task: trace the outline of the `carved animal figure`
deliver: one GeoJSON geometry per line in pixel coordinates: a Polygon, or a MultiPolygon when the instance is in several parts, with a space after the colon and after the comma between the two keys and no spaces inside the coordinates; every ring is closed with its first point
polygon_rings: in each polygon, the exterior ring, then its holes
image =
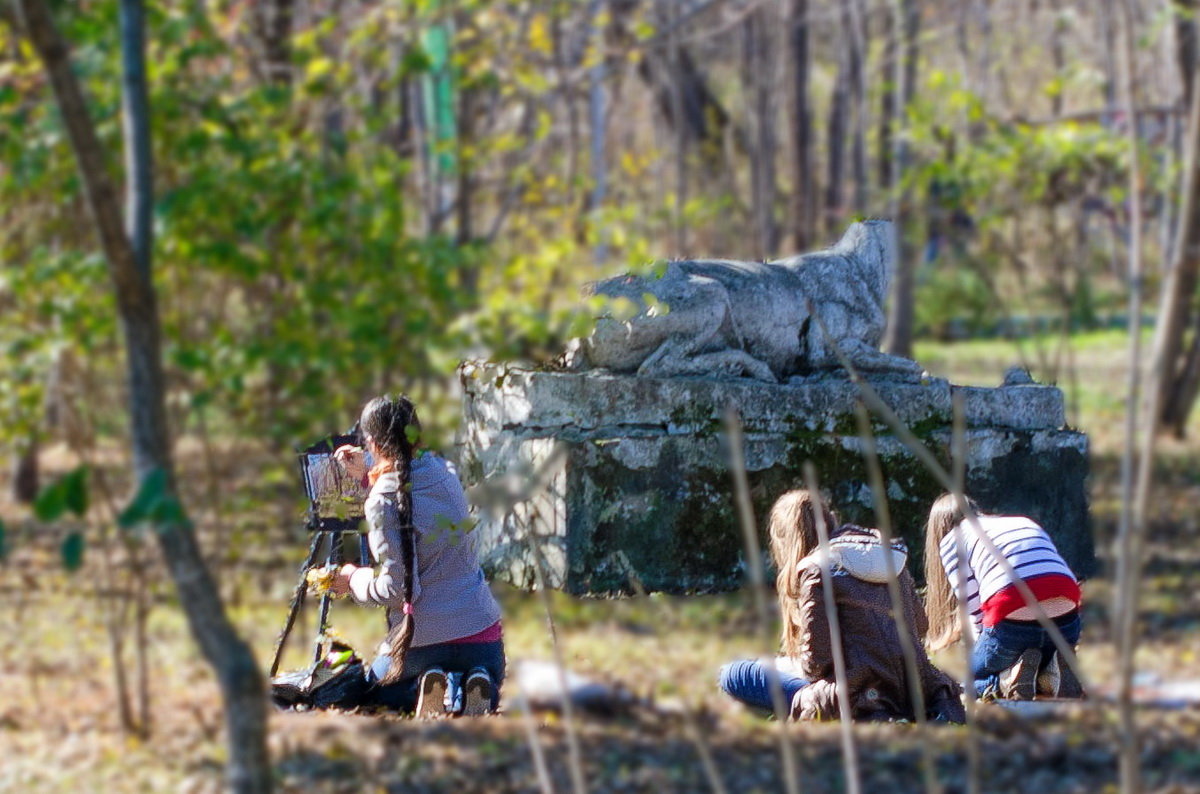
{"type": "Polygon", "coordinates": [[[630,300],[639,310],[631,319],[599,318],[593,333],[568,354],[568,364],[578,369],[598,368],[653,377],[690,376],[751,377],[772,383],[815,370],[840,367],[836,349],[840,349],[858,370],[918,374],[921,368],[913,361],[883,353],[877,348],[887,323],[884,306],[895,248],[891,223],[879,220],[854,223],[833,248],[771,262],[679,261],[669,263],[660,277],[623,275],[590,285],[592,294],[630,300]]]}

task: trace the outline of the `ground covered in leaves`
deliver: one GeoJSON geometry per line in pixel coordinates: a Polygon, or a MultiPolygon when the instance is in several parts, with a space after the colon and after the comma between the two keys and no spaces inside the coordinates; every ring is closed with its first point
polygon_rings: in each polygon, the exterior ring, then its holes
{"type": "MultiPolygon", "coordinates": [[[[495,717],[427,723],[343,713],[273,713],[270,742],[280,792],[567,792],[745,792],[786,790],[790,768],[801,792],[845,791],[841,730],[836,724],[780,724],[759,719],[719,695],[714,682],[722,662],[772,650],[755,619],[749,592],[707,597],[580,601],[554,593],[546,605],[539,597],[500,587],[510,665],[553,658],[548,621],[552,619],[563,657],[571,671],[611,684],[635,704],[614,717],[525,713],[507,686],[503,713],[495,717]],[[572,779],[572,744],[577,747],[579,780],[572,779]]],[[[135,693],[139,682],[128,619],[114,635],[105,627],[130,608],[128,581],[107,579],[108,556],[126,554],[120,544],[92,546],[79,571],[64,571],[60,553],[62,529],[37,525],[12,504],[0,504],[10,535],[10,552],[0,567],[6,609],[0,611],[0,792],[220,792],[226,755],[220,701],[210,670],[199,657],[152,545],[143,548],[151,605],[145,638],[150,725],[143,738],[125,731],[117,704],[113,636],[123,639],[122,666],[135,693]]],[[[1085,585],[1085,627],[1079,655],[1096,697],[1085,703],[1048,712],[1016,713],[997,706],[981,707],[973,726],[855,725],[852,732],[864,791],[924,792],[929,774],[948,792],[967,791],[973,777],[983,792],[1115,792],[1119,722],[1113,701],[1115,652],[1109,632],[1112,594],[1110,549],[1118,512],[1118,417],[1107,400],[1120,373],[1107,370],[1111,349],[1089,363],[1086,346],[1080,351],[1081,369],[1110,387],[1082,395],[1077,422],[1094,440],[1092,497],[1101,574],[1085,585]]],[[[1170,442],[1163,451],[1141,605],[1138,691],[1147,702],[1161,696],[1163,685],[1200,681],[1200,592],[1194,572],[1200,564],[1197,519],[1200,496],[1200,444],[1170,442]]],[[[248,500],[261,507],[252,522],[225,527],[219,544],[205,538],[236,623],[264,660],[269,658],[306,545],[284,494],[295,484],[266,480],[248,500]]],[[[1171,708],[1145,702],[1137,711],[1145,790],[1200,793],[1200,707],[1171,708]]],[[[380,613],[338,603],[332,622],[358,649],[370,649],[381,633],[380,613]]],[[[301,667],[313,635],[311,621],[297,627],[284,667],[301,667]]],[[[226,471],[231,483],[254,482],[255,460],[239,460],[226,471]]],[[[949,671],[959,673],[963,660],[952,649],[935,660],[949,671]]],[[[1012,361],[981,361],[977,355],[970,364],[988,374],[1012,361]]],[[[952,371],[962,362],[936,361],[952,371]]]]}

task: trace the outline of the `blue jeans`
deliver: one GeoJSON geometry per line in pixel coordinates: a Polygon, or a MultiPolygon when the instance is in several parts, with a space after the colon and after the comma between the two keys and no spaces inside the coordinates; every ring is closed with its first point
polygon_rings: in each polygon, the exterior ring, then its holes
{"type": "MultiPolygon", "coordinates": [[[[721,669],[719,676],[719,687],[727,694],[739,701],[755,709],[769,713],[774,713],[768,666],[759,660],[740,660],[724,665],[721,669]]],[[[795,694],[809,682],[804,679],[786,672],[776,671],[783,691],[785,713],[789,712],[795,694]]]]}
{"type": "MultiPolygon", "coordinates": [[[[981,696],[990,689],[999,690],[999,675],[1018,661],[1024,651],[1031,649],[1040,650],[1042,657],[1039,672],[1049,664],[1056,650],[1048,631],[1036,622],[1002,620],[994,626],[984,628],[976,641],[971,661],[977,696],[981,696]]],[[[1069,646],[1074,647],[1078,643],[1081,631],[1081,620],[1078,610],[1053,620],[1069,646]]]]}
{"type": "Polygon", "coordinates": [[[367,682],[373,685],[366,696],[369,704],[405,712],[416,710],[417,690],[420,676],[429,669],[437,667],[448,673],[455,672],[466,674],[477,668],[485,669],[493,683],[492,709],[498,706],[500,687],[505,675],[505,657],[502,639],[491,642],[473,643],[446,643],[410,648],[405,658],[402,676],[399,680],[386,686],[378,685],[378,681],[386,675],[390,667],[391,658],[383,654],[375,658],[366,674],[367,682]]]}

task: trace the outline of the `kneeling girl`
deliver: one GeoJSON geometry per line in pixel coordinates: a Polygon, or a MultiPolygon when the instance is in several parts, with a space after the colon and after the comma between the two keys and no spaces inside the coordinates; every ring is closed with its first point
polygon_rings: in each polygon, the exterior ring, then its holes
{"type": "MultiPolygon", "coordinates": [[[[914,719],[916,715],[907,680],[901,638],[887,584],[887,555],[891,555],[897,573],[910,647],[914,648],[927,719],[962,722],[964,714],[957,684],[930,663],[918,638],[925,630],[924,615],[917,600],[912,578],[905,568],[907,551],[900,540],[886,549],[877,530],[848,525],[838,528],[834,515],[825,510],[823,520],[830,529],[829,570],[841,632],[852,718],[858,720],[914,719]]],[[[781,612],[783,657],[777,667],[783,694],[795,719],[835,719],[839,715],[831,633],[827,617],[814,501],[808,491],[796,490],[783,495],[772,508],[769,525],[771,553],[778,570],[776,585],[781,612]]],[[[724,666],[719,684],[726,693],[753,707],[772,710],[767,665],[761,661],[747,660],[724,666]]]]}
{"type": "Polygon", "coordinates": [[[983,698],[1031,699],[1035,696],[1083,697],[1077,678],[1060,659],[1050,633],[1037,620],[1038,609],[1051,619],[1072,649],[1078,642],[1081,628],[1079,583],[1045,531],[1029,517],[982,514],[973,500],[965,499],[977,519],[967,522],[954,496],[945,493],[932,506],[926,530],[925,568],[927,585],[928,645],[933,652],[956,641],[961,633],[958,609],[958,588],[964,587],[970,628],[975,641],[971,662],[977,695],[983,698]],[[1018,578],[1028,586],[1038,603],[1027,604],[1012,576],[980,536],[986,536],[1018,578]]]}

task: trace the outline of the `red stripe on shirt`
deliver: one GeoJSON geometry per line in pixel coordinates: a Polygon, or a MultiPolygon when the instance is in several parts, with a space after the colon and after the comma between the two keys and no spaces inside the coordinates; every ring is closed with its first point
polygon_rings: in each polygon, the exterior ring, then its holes
{"type": "Polygon", "coordinates": [[[479,643],[494,642],[502,639],[502,628],[501,621],[498,621],[487,628],[475,634],[465,637],[447,641],[443,644],[456,644],[479,643]]]}
{"type": "MultiPolygon", "coordinates": [[[[1062,574],[1052,573],[1024,580],[1039,602],[1059,597],[1070,599],[1078,606],[1081,600],[1081,592],[1078,583],[1071,577],[1062,574]]],[[[1029,605],[1015,585],[1011,584],[1001,589],[982,604],[982,621],[984,626],[993,626],[1014,612],[1029,605]]]]}

